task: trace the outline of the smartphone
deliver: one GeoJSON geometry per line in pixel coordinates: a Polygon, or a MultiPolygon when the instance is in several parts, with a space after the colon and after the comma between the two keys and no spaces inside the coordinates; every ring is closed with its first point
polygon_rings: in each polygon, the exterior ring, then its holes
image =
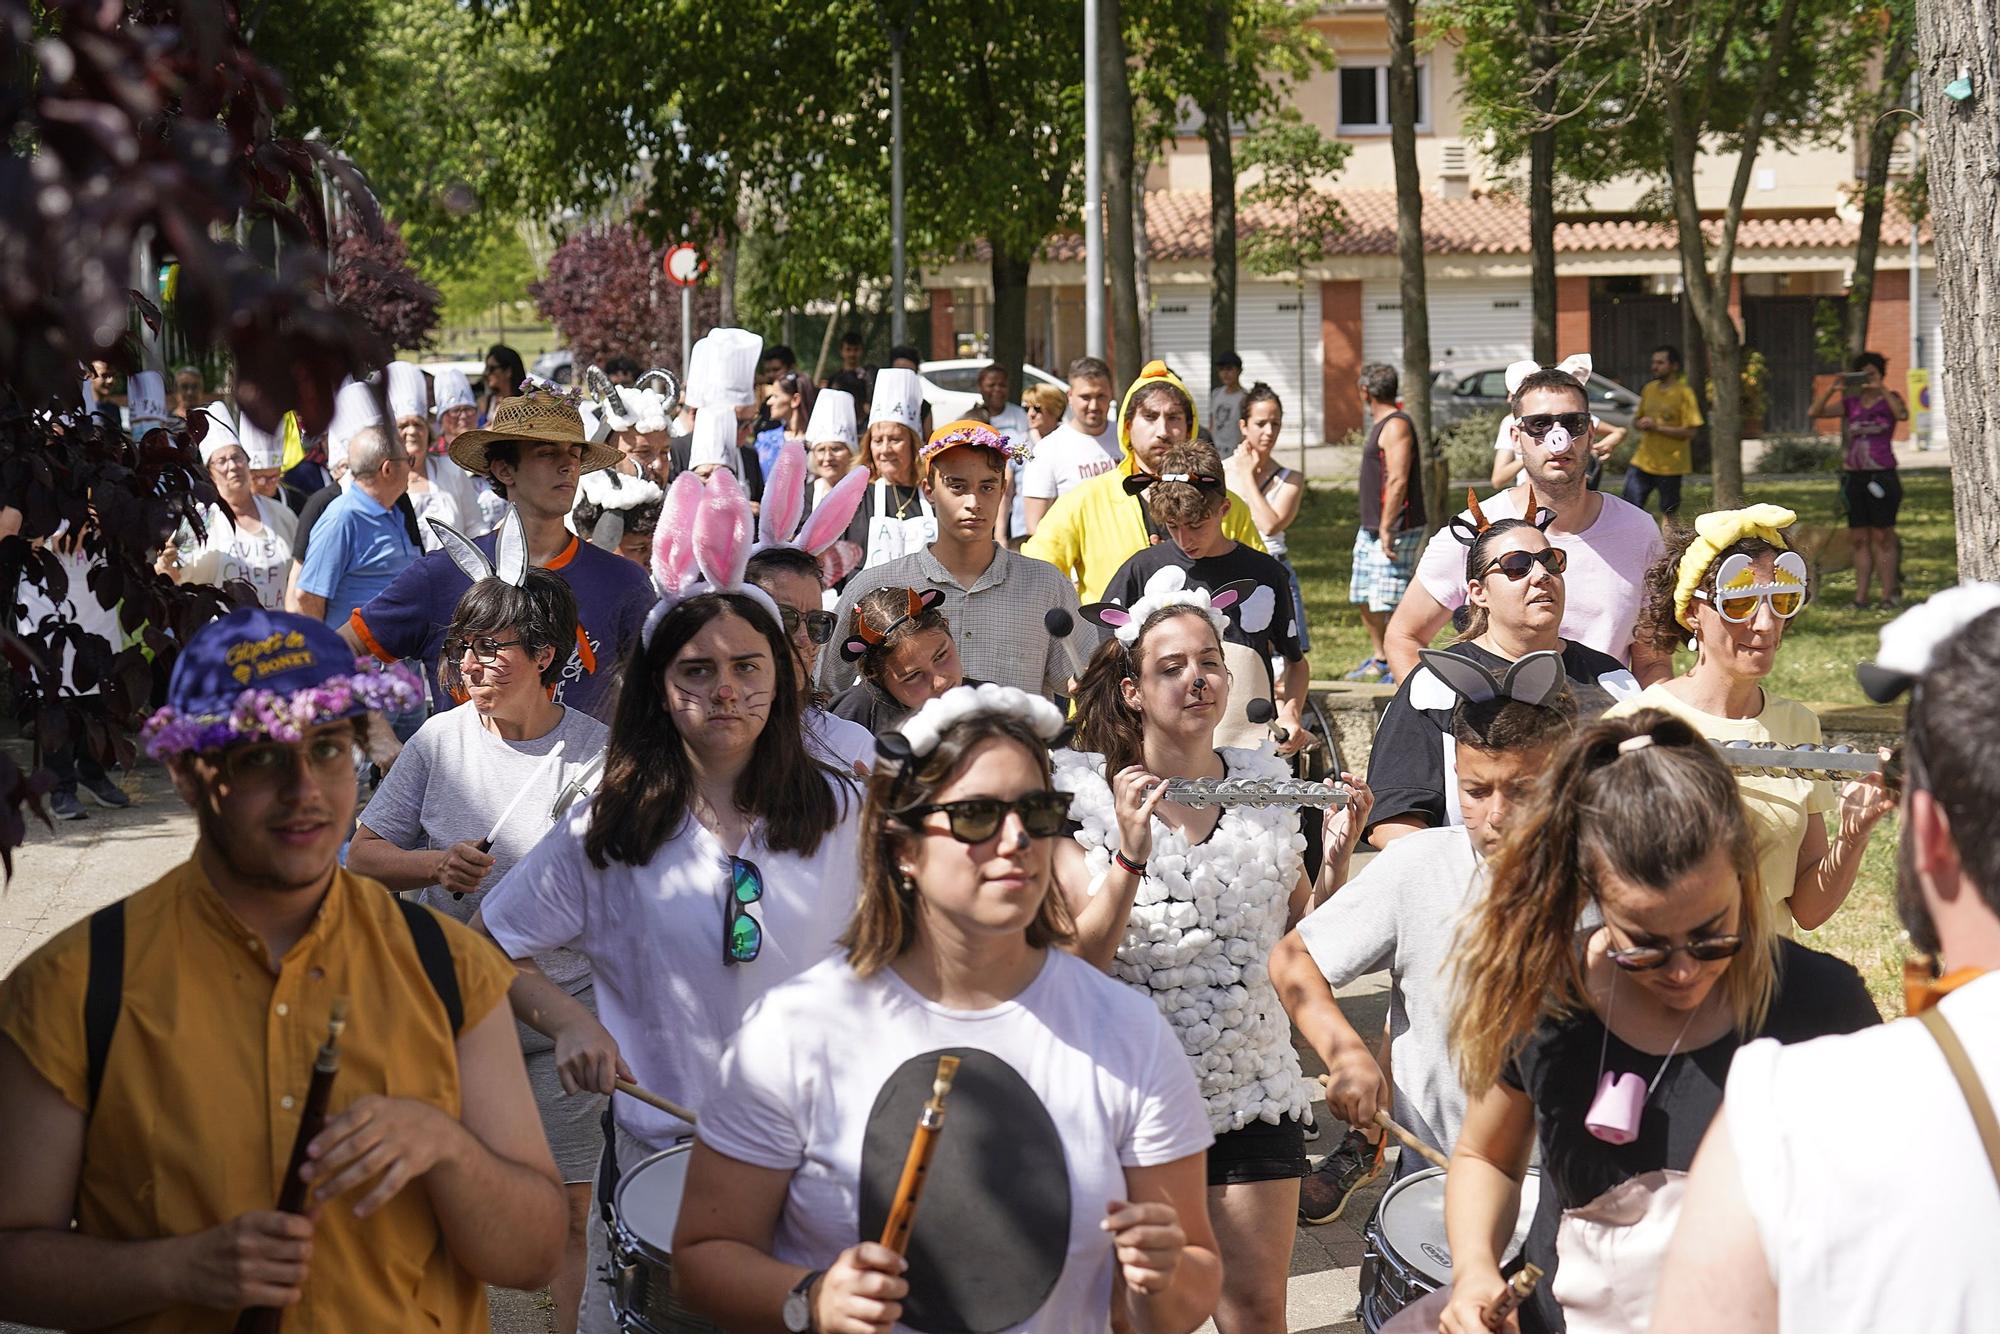
{"type": "Polygon", "coordinates": [[[1841,375],[1841,382],[1844,388],[1857,389],[1864,387],[1867,382],[1866,372],[1848,372],[1841,375]]]}

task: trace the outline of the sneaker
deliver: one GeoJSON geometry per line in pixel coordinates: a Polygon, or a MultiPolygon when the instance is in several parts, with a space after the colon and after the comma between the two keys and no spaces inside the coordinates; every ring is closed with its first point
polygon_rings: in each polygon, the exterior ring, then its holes
{"type": "Polygon", "coordinates": [[[1388,665],[1384,660],[1370,656],[1345,675],[1345,680],[1357,682],[1367,682],[1379,680],[1388,675],[1388,665]]]}
{"type": "Polygon", "coordinates": [[[56,791],[50,794],[48,801],[48,812],[57,820],[72,821],[87,818],[87,813],[74,792],[56,791]]]}
{"type": "Polygon", "coordinates": [[[79,778],[80,790],[101,807],[109,809],[124,809],[131,805],[131,798],[107,776],[95,780],[79,778]]]}
{"type": "Polygon", "coordinates": [[[1377,1147],[1369,1143],[1358,1131],[1350,1130],[1342,1142],[1302,1179],[1298,1216],[1301,1224],[1322,1225],[1339,1219],[1348,1203],[1361,1188],[1376,1178],[1383,1168],[1377,1147]]]}

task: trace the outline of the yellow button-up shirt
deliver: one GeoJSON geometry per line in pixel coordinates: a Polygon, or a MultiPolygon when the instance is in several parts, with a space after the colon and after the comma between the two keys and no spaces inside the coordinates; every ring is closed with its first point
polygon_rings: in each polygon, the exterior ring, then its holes
{"type": "MultiPolygon", "coordinates": [[[[198,1232],[277,1202],[334,996],[351,999],[327,1114],[329,1119],[367,1093],[417,1099],[460,1114],[456,1037],[419,960],[407,923],[383,886],[338,870],[311,927],[272,971],[263,941],[232,913],[192,859],[126,900],[123,1003],[85,1143],[77,1209],[80,1232],[112,1240],[147,1240],[198,1232]]],[[[489,1328],[484,1288],[451,1258],[422,1184],[412,1183],[373,1216],[357,1221],[346,1198],[320,1212],[304,1300],[284,1314],[285,1334],[424,1329],[471,1332],[489,1328]]],[[[90,949],[87,920],[55,936],[0,985],[0,1027],[44,1078],[78,1109],[87,1103],[87,1063],[83,1013],[90,949]]],[[[456,922],[440,918],[457,972],[467,1031],[503,1000],[515,972],[493,946],[456,922]]],[[[229,1331],[235,1313],[176,1308],[116,1328],[149,1331],[229,1331]]]]}
{"type": "MultiPolygon", "coordinates": [[[[1122,482],[1134,472],[1133,456],[1128,452],[1117,468],[1073,488],[1055,501],[1021,551],[1024,555],[1051,563],[1076,583],[1082,603],[1102,601],[1104,588],[1127,560],[1148,546],[1149,539],[1142,499],[1125,494],[1122,482]]],[[[1263,552],[1265,546],[1245,503],[1230,492],[1222,528],[1225,536],[1263,552]]]]}

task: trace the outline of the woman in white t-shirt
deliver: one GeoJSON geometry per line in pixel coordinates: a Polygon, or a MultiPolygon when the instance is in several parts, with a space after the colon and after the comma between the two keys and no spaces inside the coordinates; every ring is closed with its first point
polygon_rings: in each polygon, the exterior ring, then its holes
{"type": "Polygon", "coordinates": [[[860,899],[838,955],[766,995],[734,1038],[701,1121],[672,1252],[680,1297],[727,1328],[885,1331],[909,1327],[1078,1331],[1110,1329],[1115,1276],[1129,1320],[1139,1328],[1194,1329],[1213,1309],[1221,1278],[1201,1183],[1209,1130],[1192,1075],[1168,1026],[1145,1001],[1064,950],[1072,923],[1050,876],[1069,801],[1051,786],[1047,745],[1063,729],[1060,712],[1038,696],[993,685],[960,688],[930,703],[885,743],[862,818],[860,899]],[[947,1053],[959,1063],[905,1259],[879,1243],[921,1100],[947,1053]]]}
{"type": "MultiPolygon", "coordinates": [[[[1127,610],[1095,603],[1084,614],[1111,630],[1078,683],[1076,748],[1056,754],[1056,786],[1072,793],[1076,835],[1057,848],[1057,874],[1077,921],[1078,953],[1147,995],[1166,1013],[1198,1078],[1216,1140],[1207,1163],[1208,1199],[1226,1269],[1216,1325],[1224,1331],[1283,1328],[1289,1259],[1306,1160],[1302,1120],[1313,1097],[1290,1041],[1290,1025],[1265,968],[1271,949],[1304,912],[1314,887],[1304,873],[1298,811],[1290,807],[1193,807],[1164,800],[1167,780],[1290,777],[1290,765],[1270,752],[1215,746],[1215,725],[1228,711],[1230,680],[1223,660],[1224,608],[1235,604],[1236,587],[1216,592],[1182,589],[1141,598],[1127,610]]],[[[1352,775],[1341,775],[1356,788],[1349,807],[1326,814],[1322,895],[1344,883],[1355,834],[1364,825],[1371,798],[1352,775]]]]}
{"type": "Polygon", "coordinates": [[[203,536],[197,537],[191,524],[183,526],[174,543],[163,550],[157,567],[176,582],[190,581],[218,586],[237,579],[250,584],[265,609],[281,609],[291,559],[297,517],[282,503],[256,494],[251,485],[250,459],[220,403],[201,410],[210,416],[200,452],[222,503],[205,506],[202,513],[203,536]]]}

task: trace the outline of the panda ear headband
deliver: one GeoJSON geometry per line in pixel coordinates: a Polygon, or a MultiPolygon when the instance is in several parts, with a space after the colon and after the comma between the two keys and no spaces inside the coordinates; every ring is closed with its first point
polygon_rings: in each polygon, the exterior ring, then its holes
{"type": "Polygon", "coordinates": [[[853,633],[841,643],[840,652],[843,660],[854,663],[881,646],[892,635],[906,624],[940,605],[944,599],[944,592],[936,589],[919,590],[905,589],[908,596],[907,609],[887,626],[879,631],[868,624],[856,610],[852,615],[853,633]]]}
{"type": "Polygon", "coordinates": [[[1467,703],[1484,703],[1498,698],[1547,708],[1563,692],[1565,680],[1562,655],[1555,651],[1540,651],[1528,654],[1508,665],[1504,673],[1497,675],[1471,659],[1444,651],[1424,649],[1418,653],[1422,665],[1467,703]]]}
{"type": "MultiPolygon", "coordinates": [[[[1455,539],[1470,550],[1487,530],[1496,524],[1510,520],[1491,520],[1485,515],[1474,490],[1467,487],[1467,513],[1453,517],[1448,526],[1455,539]]],[[[1526,523],[1545,533],[1556,517],[1555,511],[1537,506],[1531,481],[1526,487],[1522,519],[1511,521],[1526,523]]]]}
{"type": "Polygon", "coordinates": [[[1219,638],[1227,634],[1228,622],[1222,613],[1250,596],[1257,587],[1252,581],[1237,581],[1212,591],[1187,586],[1186,571],[1174,566],[1165,566],[1148,579],[1141,597],[1128,609],[1111,602],[1098,602],[1079,608],[1085,618],[1111,632],[1128,650],[1135,644],[1144,623],[1155,613],[1168,607],[1185,605],[1201,612],[1207,617],[1219,638]]]}

